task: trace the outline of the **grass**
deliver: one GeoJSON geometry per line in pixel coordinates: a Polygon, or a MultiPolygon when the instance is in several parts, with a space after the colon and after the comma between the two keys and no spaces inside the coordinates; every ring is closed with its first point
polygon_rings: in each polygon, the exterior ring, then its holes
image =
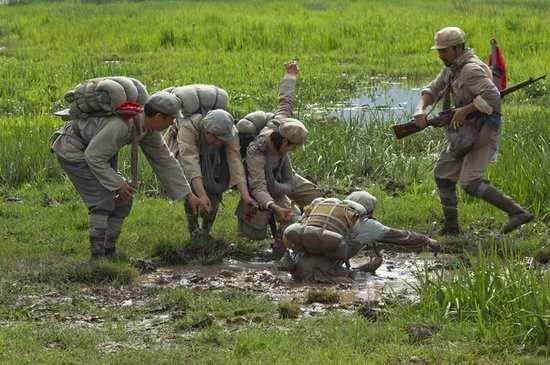
{"type": "MultiPolygon", "coordinates": [[[[384,122],[318,123],[311,115],[308,104],[330,105],[354,95],[373,81],[371,76],[406,77],[413,86],[423,85],[442,67],[436,56],[429,51],[434,31],[451,23],[465,28],[469,43],[483,59],[488,52],[488,39],[495,34],[506,56],[511,83],[548,72],[549,6],[545,0],[512,1],[341,1],[309,0],[302,2],[264,1],[68,1],[50,2],[26,0],[15,6],[0,6],[0,262],[0,363],[9,363],[304,363],[394,364],[415,361],[446,364],[477,363],[544,364],[549,356],[549,278],[546,266],[528,267],[525,255],[544,266],[550,244],[549,113],[548,80],[506,98],[503,137],[498,161],[489,168],[487,177],[538,215],[535,222],[505,237],[497,233],[506,218],[501,212],[460,192],[460,218],[464,233],[455,239],[437,237],[441,214],[431,170],[443,141],[442,130],[430,130],[398,142],[384,122]],[[445,274],[425,273],[417,286],[418,302],[390,300],[374,323],[370,311],[352,315],[329,313],[317,318],[300,318],[300,303],[315,293],[275,304],[261,294],[237,290],[192,290],[184,288],[145,289],[135,282],[138,273],[130,264],[134,258],[157,259],[168,264],[186,263],[181,251],[198,252],[199,261],[210,262],[219,259],[216,249],[189,246],[183,207],[163,200],[156,178],[141,157],[142,188],[120,239],[118,260],[84,265],[88,257],[86,210],[49,151],[48,138],[61,123],[50,115],[61,107],[64,92],[84,79],[102,75],[130,75],[143,81],[151,92],[173,85],[210,82],[226,89],[231,96],[230,109],[236,118],[256,109],[274,110],[283,61],[297,57],[301,70],[297,99],[298,116],[310,129],[309,145],[292,157],[296,169],[340,197],[354,188],[368,189],[380,199],[376,217],[389,226],[415,229],[441,239],[448,251],[465,252],[466,260],[445,274]],[[411,341],[406,328],[415,323],[430,323],[441,330],[420,342],[411,341]]],[[[229,192],[214,228],[214,236],[232,244],[231,256],[251,259],[268,244],[246,241],[237,235],[234,213],[238,195],[229,192]]],[[[120,158],[122,172],[128,175],[128,150],[120,158]]]]}

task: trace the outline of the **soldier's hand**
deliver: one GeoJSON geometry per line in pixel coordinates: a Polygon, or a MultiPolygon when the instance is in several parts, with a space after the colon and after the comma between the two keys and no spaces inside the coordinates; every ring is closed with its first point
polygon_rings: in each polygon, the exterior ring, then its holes
{"type": "Polygon", "coordinates": [[[126,182],[124,182],[124,183],[117,191],[118,199],[119,199],[125,202],[130,200],[132,197],[135,191],[135,189],[126,182]]]}
{"type": "Polygon", "coordinates": [[[295,76],[297,76],[299,72],[298,65],[297,61],[293,60],[291,60],[286,63],[285,64],[284,66],[287,73],[288,74],[295,76]]]}
{"type": "Polygon", "coordinates": [[[200,201],[199,206],[201,206],[206,212],[210,212],[211,208],[211,203],[207,195],[205,195],[201,197],[200,196],[199,201],[200,201]]]}
{"type": "Polygon", "coordinates": [[[258,203],[248,194],[243,194],[242,193],[241,198],[246,204],[255,208],[256,208],[258,207],[258,203]]]}
{"type": "Polygon", "coordinates": [[[423,112],[419,112],[413,116],[413,121],[416,126],[420,128],[426,128],[427,126],[427,118],[425,113],[423,112]]]}
{"type": "Polygon", "coordinates": [[[275,204],[270,205],[280,221],[286,222],[290,220],[292,216],[293,211],[289,208],[284,208],[279,206],[275,204]]]}
{"type": "Polygon", "coordinates": [[[467,115],[467,112],[465,108],[456,108],[454,112],[453,117],[450,124],[451,128],[456,129],[462,125],[466,119],[467,115]]]}

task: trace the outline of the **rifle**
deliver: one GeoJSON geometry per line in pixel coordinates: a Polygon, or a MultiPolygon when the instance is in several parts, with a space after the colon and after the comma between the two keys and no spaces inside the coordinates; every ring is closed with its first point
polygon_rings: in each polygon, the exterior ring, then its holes
{"type": "MultiPolygon", "coordinates": [[[[398,124],[392,126],[394,132],[397,139],[400,139],[411,135],[424,129],[414,124],[414,120],[410,120],[408,123],[398,124]]],[[[449,109],[440,113],[435,117],[427,119],[427,126],[440,127],[450,124],[454,114],[454,109],[449,109]]],[[[545,75],[535,78],[529,78],[529,79],[509,87],[501,91],[500,94],[501,98],[509,94],[547,77],[547,76],[545,75]]],[[[468,118],[483,115],[479,112],[475,112],[468,115],[468,118]]]]}

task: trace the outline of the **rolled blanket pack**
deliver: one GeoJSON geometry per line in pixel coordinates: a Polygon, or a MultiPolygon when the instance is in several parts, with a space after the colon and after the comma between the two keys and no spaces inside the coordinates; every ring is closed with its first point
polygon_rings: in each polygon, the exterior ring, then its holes
{"type": "Polygon", "coordinates": [[[149,96],[145,86],[139,81],[132,78],[120,76],[114,76],[112,77],[106,77],[90,79],[79,84],[73,89],[68,91],[64,97],[65,101],[69,104],[69,114],[72,119],[81,119],[93,116],[105,116],[115,114],[117,107],[127,102],[137,103],[141,105],[145,104],[149,96]]]}
{"type": "Polygon", "coordinates": [[[209,110],[220,109],[226,110],[228,102],[228,95],[226,91],[214,85],[193,84],[184,86],[167,88],[165,91],[175,95],[181,100],[182,108],[182,112],[185,116],[189,116],[193,114],[201,114],[204,116],[209,110]]]}

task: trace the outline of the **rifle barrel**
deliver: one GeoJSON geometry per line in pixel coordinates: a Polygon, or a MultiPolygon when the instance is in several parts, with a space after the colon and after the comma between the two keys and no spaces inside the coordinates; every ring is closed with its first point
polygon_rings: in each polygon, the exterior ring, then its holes
{"type": "Polygon", "coordinates": [[[514,92],[517,90],[536,82],[542,79],[546,78],[546,74],[536,78],[529,78],[529,79],[519,83],[511,86],[505,89],[500,92],[501,97],[503,97],[510,93],[514,92]]]}

